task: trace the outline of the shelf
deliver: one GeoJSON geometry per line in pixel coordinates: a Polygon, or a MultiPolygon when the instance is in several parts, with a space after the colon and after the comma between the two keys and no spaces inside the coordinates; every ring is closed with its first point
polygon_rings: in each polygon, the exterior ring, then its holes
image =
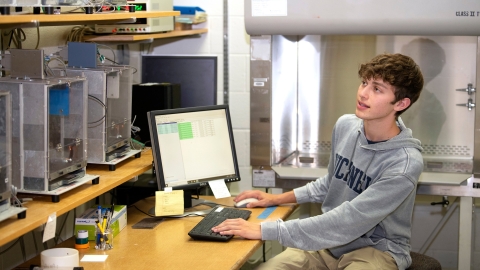
{"type": "MultiPolygon", "coordinates": [[[[5,220],[0,223],[0,229],[3,233],[0,236],[0,247],[46,223],[48,216],[55,212],[58,217],[83,204],[88,202],[137,176],[152,168],[152,155],[151,150],[144,150],[139,158],[132,157],[117,164],[115,171],[110,171],[108,165],[98,164],[87,164],[86,174],[99,176],[99,183],[94,185],[89,182],[75,188],[65,193],[60,195],[61,200],[57,203],[52,202],[50,196],[45,195],[23,194],[17,194],[21,198],[27,197],[33,200],[25,204],[27,210],[25,219],[19,219],[15,216],[5,220]]],[[[0,262],[0,269],[2,269],[0,262]]]]}
{"type": "Polygon", "coordinates": [[[120,11],[121,12],[87,14],[83,13],[77,13],[49,14],[22,14],[0,15],[0,27],[5,28],[23,24],[32,24],[41,26],[58,25],[92,24],[99,23],[116,23],[124,21],[131,21],[140,18],[151,18],[160,17],[177,16],[181,13],[177,11],[144,11],[130,12],[120,11]]]}
{"type": "Polygon", "coordinates": [[[142,34],[121,34],[99,35],[93,35],[85,36],[84,39],[85,41],[106,42],[124,42],[141,41],[153,39],[166,38],[179,37],[200,34],[208,32],[208,29],[202,28],[203,29],[183,30],[177,30],[169,32],[160,33],[142,34]]]}

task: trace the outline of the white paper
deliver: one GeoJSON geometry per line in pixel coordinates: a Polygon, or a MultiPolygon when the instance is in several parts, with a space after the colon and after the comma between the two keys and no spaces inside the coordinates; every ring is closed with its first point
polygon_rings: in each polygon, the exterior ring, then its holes
{"type": "Polygon", "coordinates": [[[46,241],[55,237],[56,227],[56,213],[52,213],[47,219],[43,235],[43,242],[47,242],[46,241]]]}
{"type": "Polygon", "coordinates": [[[80,260],[83,262],[103,262],[107,260],[108,255],[84,255],[82,259],[80,260]]]}
{"type": "Polygon", "coordinates": [[[208,182],[216,199],[231,197],[231,195],[223,179],[218,180],[210,181],[208,182]]]}
{"type": "Polygon", "coordinates": [[[271,170],[253,170],[253,175],[252,179],[253,183],[253,186],[258,187],[275,187],[275,171],[271,170]]]}

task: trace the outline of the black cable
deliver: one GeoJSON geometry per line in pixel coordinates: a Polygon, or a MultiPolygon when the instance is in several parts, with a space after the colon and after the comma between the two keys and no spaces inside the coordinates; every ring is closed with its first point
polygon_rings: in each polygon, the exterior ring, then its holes
{"type": "Polygon", "coordinates": [[[22,42],[26,40],[26,36],[24,30],[20,28],[16,28],[12,30],[13,32],[14,37],[13,42],[14,42],[17,49],[22,49],[22,42]]]}
{"type": "Polygon", "coordinates": [[[35,49],[39,49],[38,48],[40,41],[40,35],[39,24],[38,22],[36,26],[37,32],[37,42],[35,48],[35,49]]]}
{"type": "Polygon", "coordinates": [[[11,48],[11,44],[13,40],[13,30],[9,30],[11,31],[4,33],[4,37],[5,36],[11,35],[10,36],[7,48],[5,49],[7,50],[11,48]]]}
{"type": "Polygon", "coordinates": [[[265,245],[265,241],[262,246],[263,258],[263,262],[266,262],[266,253],[265,249],[266,249],[265,245]]]}
{"type": "Polygon", "coordinates": [[[126,207],[128,208],[133,207],[142,213],[146,215],[152,217],[156,217],[152,215],[146,212],[145,212],[137,207],[137,206],[133,204],[129,206],[126,207]]]}
{"type": "MultiPolygon", "coordinates": [[[[105,110],[105,115],[104,113],[103,117],[98,120],[91,122],[88,123],[89,125],[99,123],[103,121],[106,117],[107,111],[107,107],[101,100],[94,96],[90,95],[88,95],[88,99],[89,98],[99,103],[103,106],[105,110]]],[[[90,128],[92,128],[91,126],[90,128]]]]}
{"type": "MultiPolygon", "coordinates": [[[[266,242],[263,242],[262,248],[263,258],[263,262],[266,262],[266,242]]],[[[267,194],[269,189],[267,186],[265,189],[265,190],[267,194]]]]}

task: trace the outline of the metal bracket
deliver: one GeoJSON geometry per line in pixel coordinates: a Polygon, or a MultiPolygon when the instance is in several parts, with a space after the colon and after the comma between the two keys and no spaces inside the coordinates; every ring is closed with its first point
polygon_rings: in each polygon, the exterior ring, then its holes
{"type": "Polygon", "coordinates": [[[456,91],[460,91],[467,92],[468,95],[471,95],[476,92],[476,88],[473,88],[473,86],[470,82],[467,86],[467,88],[457,89],[456,90],[456,91]]]}
{"type": "Polygon", "coordinates": [[[456,104],[458,106],[464,106],[468,108],[468,110],[473,110],[471,109],[475,108],[475,102],[474,104],[472,98],[469,98],[468,101],[468,103],[456,104]]]}

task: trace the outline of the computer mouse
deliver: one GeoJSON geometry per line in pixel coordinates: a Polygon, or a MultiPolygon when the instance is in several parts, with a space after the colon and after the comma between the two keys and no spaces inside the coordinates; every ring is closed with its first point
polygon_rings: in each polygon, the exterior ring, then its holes
{"type": "Polygon", "coordinates": [[[255,202],[259,200],[255,198],[247,198],[245,199],[244,199],[238,202],[234,203],[234,206],[237,208],[244,208],[251,202],[255,202]]]}

